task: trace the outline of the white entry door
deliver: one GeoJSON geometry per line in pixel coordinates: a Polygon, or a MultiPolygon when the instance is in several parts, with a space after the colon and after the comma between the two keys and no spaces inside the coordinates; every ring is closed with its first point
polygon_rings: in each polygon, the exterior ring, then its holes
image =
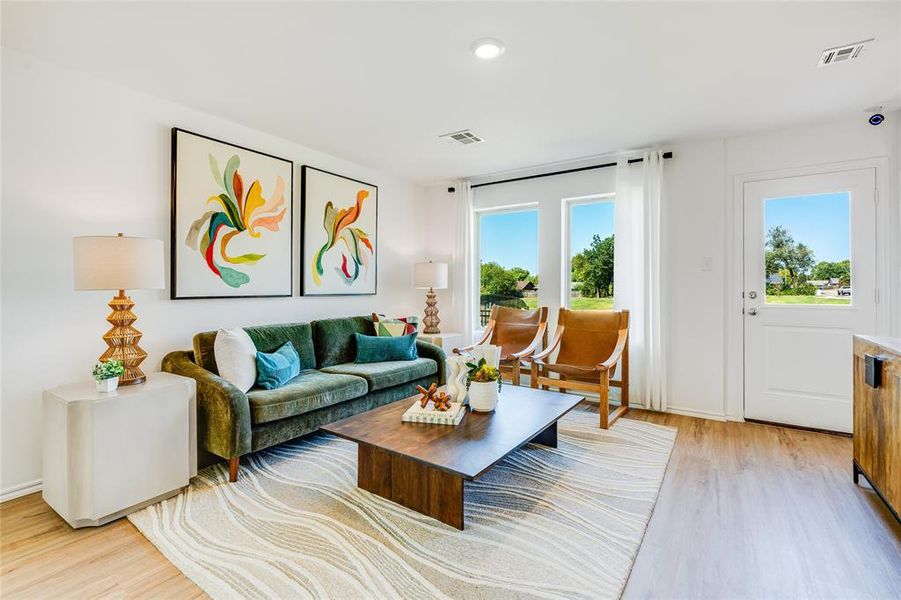
{"type": "Polygon", "coordinates": [[[852,335],[876,332],[876,250],[875,169],[867,169],[749,182],[744,187],[744,418],[850,433],[852,426],[852,335]]]}

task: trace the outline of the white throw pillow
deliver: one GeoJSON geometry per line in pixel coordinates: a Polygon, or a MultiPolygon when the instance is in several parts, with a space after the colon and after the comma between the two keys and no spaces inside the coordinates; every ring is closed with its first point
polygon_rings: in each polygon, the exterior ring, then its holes
{"type": "Polygon", "coordinates": [[[254,385],[257,376],[256,363],[256,355],[257,351],[251,339],[244,329],[240,328],[232,329],[219,329],[214,342],[214,354],[219,373],[222,378],[234,385],[243,392],[248,391],[254,385]]]}

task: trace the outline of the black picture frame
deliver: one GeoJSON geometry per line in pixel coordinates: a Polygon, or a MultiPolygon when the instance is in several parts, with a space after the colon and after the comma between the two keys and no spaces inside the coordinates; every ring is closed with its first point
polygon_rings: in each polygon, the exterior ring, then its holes
{"type": "Polygon", "coordinates": [[[304,296],[316,297],[359,296],[375,296],[378,292],[378,262],[379,258],[378,247],[379,240],[378,221],[378,186],[374,184],[333,172],[308,165],[301,165],[301,176],[300,229],[301,233],[299,281],[300,288],[299,295],[304,296]],[[305,248],[307,237],[306,233],[307,199],[307,174],[310,170],[347,180],[373,188],[375,192],[375,224],[373,260],[373,269],[374,283],[372,292],[344,293],[309,293],[305,287],[306,282],[307,258],[305,248]]]}
{"type": "Polygon", "coordinates": [[[294,174],[295,166],[293,161],[285,158],[177,127],[171,127],[171,159],[170,170],[171,174],[170,193],[170,300],[195,300],[249,298],[275,298],[292,297],[294,293],[293,287],[294,253],[294,174]],[[176,246],[179,242],[177,228],[177,175],[178,153],[178,137],[180,133],[197,137],[228,146],[245,152],[249,152],[287,163],[290,174],[287,214],[288,218],[289,254],[289,267],[286,276],[288,280],[288,293],[282,294],[247,294],[178,296],[178,270],[176,246]]]}

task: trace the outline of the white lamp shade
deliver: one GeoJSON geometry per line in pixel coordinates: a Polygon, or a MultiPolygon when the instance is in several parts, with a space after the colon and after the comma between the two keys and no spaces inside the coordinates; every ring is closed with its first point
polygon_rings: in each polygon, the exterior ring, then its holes
{"type": "Polygon", "coordinates": [[[414,287],[418,289],[442,289],[447,288],[448,278],[448,265],[445,263],[435,263],[431,262],[416,263],[414,266],[414,287]]]}
{"type": "Polygon", "coordinates": [[[162,240],[119,236],[84,236],[73,238],[74,254],[74,289],[79,290],[164,289],[164,249],[162,240]]]}

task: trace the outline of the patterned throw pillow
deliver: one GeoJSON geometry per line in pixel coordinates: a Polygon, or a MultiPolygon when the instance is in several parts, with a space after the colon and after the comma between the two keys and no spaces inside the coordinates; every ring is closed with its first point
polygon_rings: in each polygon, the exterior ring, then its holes
{"type": "Polygon", "coordinates": [[[377,336],[386,337],[397,337],[418,332],[419,316],[411,316],[399,318],[388,318],[383,314],[373,313],[372,318],[375,328],[377,336]]]}

